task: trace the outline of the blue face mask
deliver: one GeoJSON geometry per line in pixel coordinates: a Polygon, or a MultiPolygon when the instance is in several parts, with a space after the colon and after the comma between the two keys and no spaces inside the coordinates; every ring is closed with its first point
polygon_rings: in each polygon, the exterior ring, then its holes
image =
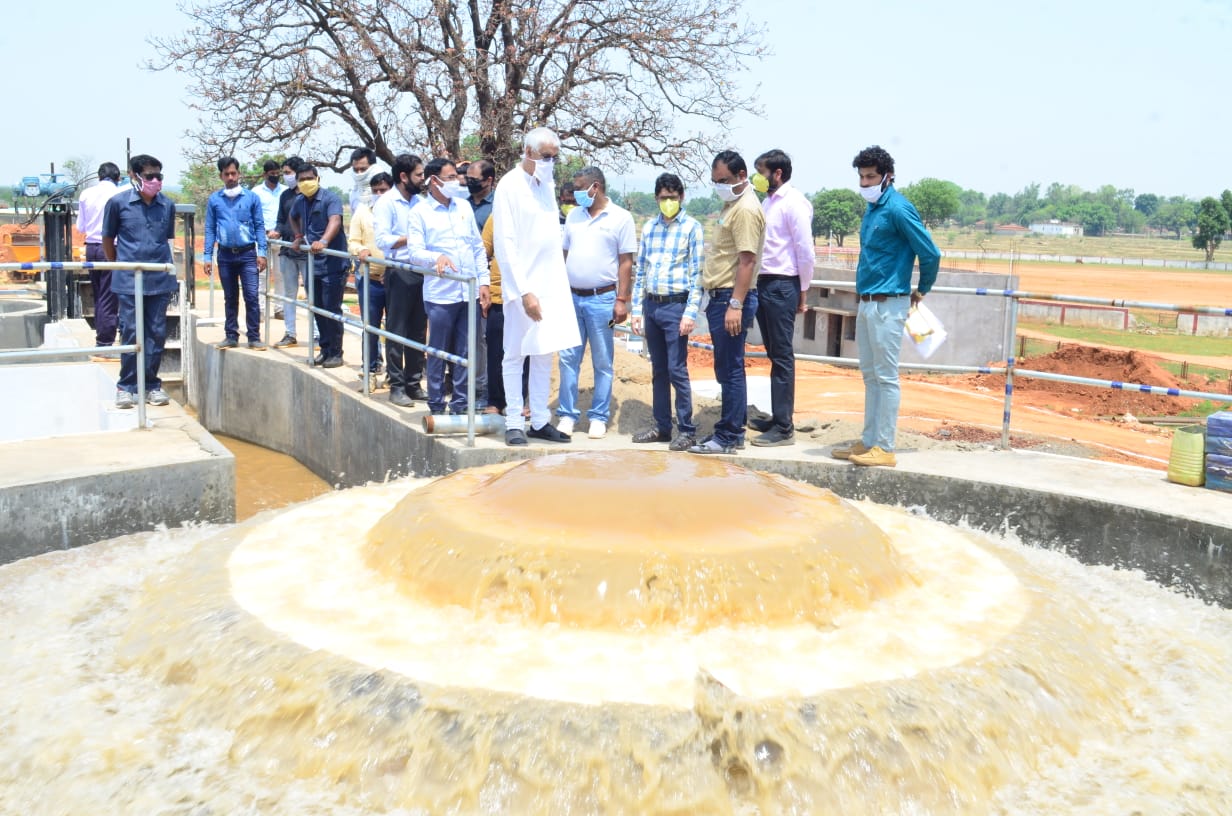
{"type": "Polygon", "coordinates": [[[594,197],[588,190],[575,190],[572,194],[577,205],[588,209],[595,201],[594,197]]]}

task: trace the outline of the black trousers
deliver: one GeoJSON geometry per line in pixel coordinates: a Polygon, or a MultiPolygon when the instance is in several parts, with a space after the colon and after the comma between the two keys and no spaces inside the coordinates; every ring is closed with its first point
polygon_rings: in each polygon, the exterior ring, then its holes
{"type": "Polygon", "coordinates": [[[795,320],[799,303],[799,278],[776,275],[760,276],[757,283],[758,304],[756,316],[757,322],[771,367],[770,380],[772,413],[774,425],[784,433],[793,431],[795,372],[793,343],[795,320]]]}
{"type": "MultiPolygon", "coordinates": [[[[385,274],[386,302],[386,330],[426,345],[427,318],[423,297],[423,278],[421,274],[404,270],[387,268],[385,274]]],[[[404,390],[410,386],[421,384],[425,365],[425,354],[421,351],[390,340],[386,342],[386,368],[391,390],[404,390]]]]}

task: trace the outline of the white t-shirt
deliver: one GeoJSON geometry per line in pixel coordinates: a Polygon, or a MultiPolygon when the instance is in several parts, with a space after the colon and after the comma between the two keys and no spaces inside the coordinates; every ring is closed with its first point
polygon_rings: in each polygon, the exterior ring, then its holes
{"type": "Polygon", "coordinates": [[[623,254],[636,254],[637,242],[634,222],[630,212],[609,200],[603,210],[592,218],[587,208],[579,206],[570,211],[566,218],[563,242],[563,248],[567,252],[566,267],[570,286],[577,288],[601,288],[618,282],[619,256],[623,254]]]}

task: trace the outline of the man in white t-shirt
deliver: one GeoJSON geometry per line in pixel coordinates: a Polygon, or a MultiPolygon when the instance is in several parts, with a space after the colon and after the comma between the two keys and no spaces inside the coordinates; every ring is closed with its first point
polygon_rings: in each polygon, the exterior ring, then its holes
{"type": "Polygon", "coordinates": [[[590,345],[594,379],[593,395],[587,414],[589,422],[588,437],[597,439],[605,436],[609,419],[613,376],[614,337],[613,326],[626,320],[632,291],[633,259],[637,249],[636,231],[631,214],[607,198],[604,173],[593,165],[578,171],[573,178],[573,198],[576,205],[565,218],[563,242],[567,270],[581,342],[577,346],[561,351],[559,357],[560,387],[557,429],[570,435],[581,414],[577,406],[579,377],[586,346],[590,345]]]}
{"type": "MultiPolygon", "coordinates": [[[[121,175],[119,167],[111,162],[103,162],[98,169],[98,183],[88,188],[80,194],[77,222],[77,229],[85,235],[86,260],[90,262],[106,262],[102,246],[103,215],[106,203],[117,193],[131,189],[126,183],[122,188],[118,185],[121,175]]],[[[94,300],[96,346],[110,346],[114,344],[117,329],[118,313],[118,301],[111,288],[112,271],[90,269],[89,274],[94,300]]]]}

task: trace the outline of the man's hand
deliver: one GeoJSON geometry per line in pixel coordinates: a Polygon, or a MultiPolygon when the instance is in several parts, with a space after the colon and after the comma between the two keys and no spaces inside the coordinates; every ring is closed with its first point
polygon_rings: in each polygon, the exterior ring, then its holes
{"type": "Polygon", "coordinates": [[[738,336],[743,326],[743,310],[733,308],[729,306],[725,312],[724,323],[724,327],[731,337],[738,336]]]}
{"type": "Polygon", "coordinates": [[[624,301],[618,298],[614,303],[612,315],[612,319],[615,324],[622,324],[628,318],[629,312],[628,304],[624,301]]]}
{"type": "Polygon", "coordinates": [[[535,322],[539,322],[543,319],[538,298],[532,293],[527,293],[522,296],[522,303],[523,309],[528,317],[535,322]]]}
{"type": "Polygon", "coordinates": [[[326,242],[318,240],[311,243],[310,247],[310,251],[315,254],[319,253],[323,250],[327,248],[326,242]]]}
{"type": "Polygon", "coordinates": [[[212,277],[212,271],[213,265],[211,261],[207,261],[203,263],[203,267],[204,273],[207,278],[212,277]]]}
{"type": "Polygon", "coordinates": [[[805,313],[807,310],[806,301],[807,291],[800,291],[799,302],[797,312],[801,314],[805,313]]]}
{"type": "Polygon", "coordinates": [[[642,335],[643,319],[639,316],[635,316],[631,318],[630,328],[631,327],[632,334],[640,336],[642,335]]]}
{"type": "Polygon", "coordinates": [[[442,254],[437,259],[435,263],[435,271],[438,276],[443,276],[446,270],[457,272],[457,268],[450,258],[446,255],[442,254]]]}
{"type": "Polygon", "coordinates": [[[257,267],[259,272],[264,272],[267,268],[267,259],[264,257],[257,257],[257,267]]]}
{"type": "Polygon", "coordinates": [[[281,233],[277,230],[267,230],[267,238],[274,239],[280,239],[281,233]]]}
{"type": "Polygon", "coordinates": [[[686,337],[691,334],[695,326],[695,320],[685,317],[680,322],[679,332],[680,336],[686,337]]]}
{"type": "Polygon", "coordinates": [[[490,287],[486,285],[482,285],[479,289],[479,302],[483,316],[486,317],[491,303],[490,287]]]}
{"type": "Polygon", "coordinates": [[[920,293],[918,289],[912,291],[910,298],[910,306],[914,308],[924,299],[924,295],[920,293]]]}
{"type": "Polygon", "coordinates": [[[372,251],[366,248],[360,250],[357,254],[357,256],[361,261],[366,260],[372,255],[372,251]]]}

